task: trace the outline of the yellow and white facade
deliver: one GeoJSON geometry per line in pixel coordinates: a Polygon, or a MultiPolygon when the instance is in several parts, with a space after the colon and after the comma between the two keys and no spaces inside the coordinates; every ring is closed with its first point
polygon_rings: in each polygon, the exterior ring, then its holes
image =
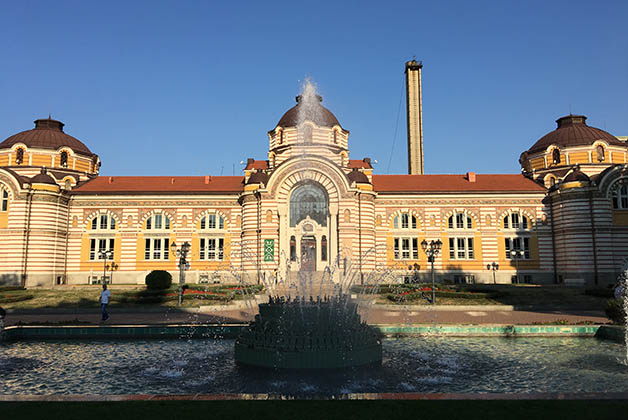
{"type": "Polygon", "coordinates": [[[604,284],[614,280],[628,254],[628,168],[625,141],[597,129],[591,131],[578,116],[566,116],[556,131],[571,127],[595,137],[575,140],[561,132],[521,155],[524,174],[396,175],[375,175],[369,159],[351,160],[349,154],[349,133],[322,104],[319,96],[297,98],[297,105],[288,110],[270,132],[267,160],[249,159],[242,176],[140,177],[99,176],[100,159],[81,142],[63,133],[63,124],[52,120],[37,120],[35,129],[13,135],[0,144],[0,283],[51,287],[62,284],[85,284],[101,280],[104,270],[107,282],[141,285],[147,273],[158,268],[176,273],[178,260],[171,249],[172,244],[191,243],[187,282],[232,282],[243,274],[249,282],[278,273],[305,270],[322,273],[329,265],[342,270],[349,265],[365,278],[377,271],[392,269],[398,282],[413,278],[429,278],[430,262],[420,243],[439,239],[444,244],[433,265],[438,279],[448,282],[502,283],[506,282],[604,284]]]}

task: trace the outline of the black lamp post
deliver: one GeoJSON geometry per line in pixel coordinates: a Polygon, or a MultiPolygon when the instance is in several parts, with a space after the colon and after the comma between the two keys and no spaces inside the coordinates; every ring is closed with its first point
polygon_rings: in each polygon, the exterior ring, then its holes
{"type": "Polygon", "coordinates": [[[182,244],[178,250],[175,241],[171,245],[171,250],[179,259],[178,268],[179,266],[179,277],[178,300],[178,305],[182,305],[183,299],[183,286],[185,282],[185,271],[187,268],[187,260],[186,260],[188,252],[190,251],[191,245],[187,241],[182,244]]]}
{"type": "Polygon", "coordinates": [[[520,259],[523,257],[523,252],[519,250],[511,250],[510,253],[511,259],[515,259],[516,275],[516,284],[520,284],[519,277],[518,264],[520,259]]]}
{"type": "Polygon", "coordinates": [[[496,277],[495,270],[496,272],[499,268],[499,264],[495,262],[494,262],[490,264],[487,264],[487,270],[492,270],[494,284],[496,284],[496,277]]]}
{"type": "Polygon", "coordinates": [[[106,250],[98,250],[98,254],[101,259],[103,259],[103,271],[102,284],[106,284],[106,276],[107,260],[113,258],[113,255],[114,251],[110,249],[106,250]]]}
{"type": "Polygon", "coordinates": [[[428,243],[425,239],[421,243],[421,247],[428,257],[428,260],[431,264],[431,270],[432,292],[432,305],[436,304],[435,303],[434,264],[435,257],[437,256],[442,246],[442,242],[439,240],[433,240],[428,243]]]}

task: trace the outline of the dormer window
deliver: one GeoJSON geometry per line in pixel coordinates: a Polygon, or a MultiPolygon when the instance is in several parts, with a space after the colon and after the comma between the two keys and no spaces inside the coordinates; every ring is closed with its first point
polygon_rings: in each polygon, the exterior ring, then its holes
{"type": "Polygon", "coordinates": [[[17,165],[21,165],[23,163],[24,159],[24,149],[22,148],[18,148],[16,151],[16,155],[15,162],[17,165]]]}
{"type": "Polygon", "coordinates": [[[552,158],[553,164],[560,164],[561,160],[560,151],[559,149],[553,149],[552,154],[552,158]]]}
{"type": "Polygon", "coordinates": [[[60,163],[61,167],[67,168],[68,164],[68,154],[66,151],[62,151],[60,155],[60,163]]]}
{"type": "Polygon", "coordinates": [[[605,159],[605,151],[603,146],[602,145],[598,145],[596,148],[596,153],[597,161],[599,162],[603,162],[605,159]]]}

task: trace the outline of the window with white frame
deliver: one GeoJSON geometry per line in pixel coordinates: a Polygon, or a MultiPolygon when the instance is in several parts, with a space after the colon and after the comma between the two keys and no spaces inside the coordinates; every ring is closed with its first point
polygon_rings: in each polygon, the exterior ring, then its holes
{"type": "Polygon", "coordinates": [[[91,224],[91,230],[116,230],[116,220],[111,216],[107,214],[100,214],[92,219],[91,224]]]}
{"type": "Polygon", "coordinates": [[[156,213],[149,217],[146,221],[146,230],[169,230],[171,226],[170,219],[166,214],[156,213]]]}
{"type": "Polygon", "coordinates": [[[613,209],[628,209],[628,185],[623,185],[616,188],[611,194],[612,205],[613,209]]]}
{"type": "Polygon", "coordinates": [[[418,259],[418,238],[404,238],[394,237],[394,259],[399,260],[418,259]]]}
{"type": "Polygon", "coordinates": [[[470,237],[456,237],[454,238],[449,238],[449,255],[450,259],[474,259],[474,239],[470,237]]]}
{"type": "Polygon", "coordinates": [[[90,248],[89,261],[101,260],[105,260],[105,256],[108,260],[114,260],[115,238],[90,238],[90,248]]]}
{"type": "Polygon", "coordinates": [[[199,260],[224,260],[224,238],[201,238],[199,245],[199,260]]]}
{"type": "Polygon", "coordinates": [[[527,230],[530,224],[528,217],[522,214],[514,212],[505,216],[503,220],[504,229],[520,229],[527,230]]]}
{"type": "Polygon", "coordinates": [[[3,187],[0,187],[0,189],[1,195],[0,193],[1,204],[0,211],[4,212],[8,211],[9,198],[9,194],[7,189],[3,187]]]}
{"type": "Polygon", "coordinates": [[[515,258],[522,259],[530,259],[530,237],[513,237],[511,238],[504,238],[505,244],[505,253],[506,259],[513,259],[512,251],[515,251],[515,258]]]}
{"type": "Polygon", "coordinates": [[[224,219],[221,215],[217,214],[210,214],[201,218],[200,223],[200,230],[224,230],[224,219]]]}
{"type": "Polygon", "coordinates": [[[170,248],[169,238],[145,238],[145,260],[169,260],[169,246],[170,248]]]}
{"type": "MultiPolygon", "coordinates": [[[[473,259],[475,258],[474,249],[474,238],[468,236],[468,233],[459,232],[461,234],[455,233],[448,239],[449,247],[449,255],[450,259],[462,260],[473,259]]],[[[455,231],[467,231],[473,229],[473,219],[467,214],[462,212],[458,212],[448,217],[448,228],[455,231]]]]}
{"type": "Polygon", "coordinates": [[[417,218],[415,215],[408,213],[401,213],[393,218],[393,229],[396,231],[408,231],[408,233],[397,232],[395,233],[394,242],[394,259],[399,260],[407,260],[411,259],[416,260],[418,259],[418,252],[419,246],[417,237],[407,236],[406,235],[411,234],[411,230],[417,230],[417,218]]]}
{"type": "Polygon", "coordinates": [[[525,215],[519,212],[512,212],[504,216],[503,220],[505,257],[508,259],[513,259],[513,250],[515,254],[514,258],[523,259],[531,259],[530,246],[530,240],[529,233],[531,226],[530,219],[525,215]]]}
{"type": "Polygon", "coordinates": [[[412,229],[417,229],[417,220],[416,216],[408,213],[402,213],[399,215],[394,217],[393,222],[393,229],[405,229],[403,230],[412,229]]]}

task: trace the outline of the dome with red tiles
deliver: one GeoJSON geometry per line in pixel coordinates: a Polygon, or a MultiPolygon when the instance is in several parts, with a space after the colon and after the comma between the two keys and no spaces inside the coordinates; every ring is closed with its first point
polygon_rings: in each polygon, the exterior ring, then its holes
{"type": "Polygon", "coordinates": [[[8,149],[16,144],[21,143],[30,148],[39,148],[44,149],[57,150],[62,147],[68,147],[78,154],[89,156],[94,155],[85,144],[73,137],[67,134],[63,130],[64,125],[62,122],[48,118],[49,119],[39,119],[35,121],[35,128],[30,130],[24,131],[11,136],[4,140],[0,145],[0,149],[8,149]]]}

